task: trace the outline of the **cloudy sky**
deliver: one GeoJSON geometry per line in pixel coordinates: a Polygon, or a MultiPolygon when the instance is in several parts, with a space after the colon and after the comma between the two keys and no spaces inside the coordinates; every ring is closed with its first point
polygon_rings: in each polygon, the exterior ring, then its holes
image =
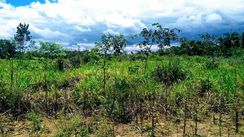
{"type": "Polygon", "coordinates": [[[231,31],[244,31],[244,4],[243,0],[0,0],[0,38],[10,39],[14,34],[16,30],[16,26],[21,22],[24,22],[30,24],[30,28],[33,39],[37,41],[41,40],[58,42],[68,46],[74,46],[78,44],[83,46],[83,48],[88,48],[92,46],[94,42],[100,40],[100,35],[107,32],[114,33],[121,33],[126,35],[138,33],[142,28],[146,27],[155,22],[158,22],[164,26],[169,27],[175,27],[179,28],[183,31],[182,35],[192,38],[197,34],[207,32],[218,34],[231,31]]]}

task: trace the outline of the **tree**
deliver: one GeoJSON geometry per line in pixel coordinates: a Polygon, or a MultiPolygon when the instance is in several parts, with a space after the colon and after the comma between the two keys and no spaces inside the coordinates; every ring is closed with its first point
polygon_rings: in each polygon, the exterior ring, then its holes
{"type": "Polygon", "coordinates": [[[177,40],[179,36],[178,37],[178,32],[179,34],[180,30],[176,28],[171,29],[169,28],[164,28],[158,23],[154,23],[152,26],[156,27],[154,31],[154,36],[158,45],[158,48],[159,46],[160,50],[164,50],[162,49],[166,46],[170,47],[171,45],[171,41],[173,41],[177,40]]]}
{"type": "Polygon", "coordinates": [[[221,38],[220,36],[219,41],[220,45],[224,47],[230,49],[228,48],[232,48],[241,47],[241,36],[236,32],[232,32],[230,33],[225,33],[221,38]]]}
{"type": "Polygon", "coordinates": [[[155,34],[152,29],[149,29],[145,28],[140,32],[139,37],[140,35],[143,39],[142,42],[139,43],[140,48],[142,48],[142,51],[146,57],[145,58],[145,66],[144,68],[145,72],[146,72],[148,64],[148,59],[151,52],[151,49],[154,44],[156,44],[156,41],[155,34]]]}
{"type": "Polygon", "coordinates": [[[46,42],[40,41],[39,43],[41,47],[40,46],[40,50],[41,54],[42,54],[47,57],[52,58],[50,59],[59,58],[65,56],[66,56],[65,49],[62,45],[51,42],[46,42]]]}
{"type": "Polygon", "coordinates": [[[112,39],[112,44],[113,42],[112,46],[115,56],[117,56],[121,55],[123,51],[126,46],[128,41],[125,37],[125,36],[121,34],[119,35],[111,35],[112,39]]]}
{"type": "Polygon", "coordinates": [[[106,93],[106,70],[107,58],[109,51],[111,51],[112,44],[111,35],[112,34],[102,34],[101,38],[101,42],[97,42],[95,43],[97,47],[101,53],[102,55],[103,53],[103,67],[102,65],[103,69],[103,83],[104,93],[106,93]]]}
{"type": "Polygon", "coordinates": [[[10,89],[11,93],[13,91],[14,75],[14,63],[13,65],[14,61],[13,59],[14,57],[16,52],[16,48],[15,43],[9,40],[0,40],[0,58],[5,58],[9,60],[10,62],[10,89]]]}
{"type": "Polygon", "coordinates": [[[241,37],[242,48],[244,48],[244,32],[242,32],[241,37]]]}
{"type": "Polygon", "coordinates": [[[27,43],[31,41],[31,37],[29,29],[29,24],[25,24],[24,22],[24,24],[20,23],[17,27],[17,29],[16,33],[14,37],[15,43],[16,41],[17,50],[21,53],[23,53],[27,47],[26,48],[27,43]]]}
{"type": "Polygon", "coordinates": [[[15,44],[13,43],[9,40],[5,40],[1,39],[0,42],[0,58],[5,58],[10,59],[8,58],[13,58],[15,54],[16,48],[15,44]]]}
{"type": "Polygon", "coordinates": [[[115,63],[116,67],[115,65],[115,71],[116,75],[115,76],[115,81],[117,78],[117,67],[118,69],[117,65],[117,61],[120,61],[121,59],[120,57],[123,52],[124,52],[124,48],[126,47],[128,41],[127,40],[124,36],[125,35],[119,34],[121,35],[109,35],[111,36],[112,44],[112,49],[116,59],[117,59],[115,63]]]}

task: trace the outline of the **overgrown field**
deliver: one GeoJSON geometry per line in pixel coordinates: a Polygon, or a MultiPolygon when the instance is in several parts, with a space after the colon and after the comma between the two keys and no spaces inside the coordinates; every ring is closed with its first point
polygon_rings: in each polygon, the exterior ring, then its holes
{"type": "Polygon", "coordinates": [[[91,61],[78,68],[73,68],[61,71],[56,68],[69,66],[69,63],[60,63],[55,59],[21,60],[13,59],[0,61],[0,136],[54,136],[58,137],[69,136],[96,136],[100,137],[119,136],[218,136],[244,136],[244,54],[239,54],[229,57],[187,56],[166,55],[168,56],[153,56],[149,57],[147,64],[138,58],[137,59],[129,58],[129,56],[119,59],[115,57],[111,57],[105,65],[102,59],[91,61]]]}

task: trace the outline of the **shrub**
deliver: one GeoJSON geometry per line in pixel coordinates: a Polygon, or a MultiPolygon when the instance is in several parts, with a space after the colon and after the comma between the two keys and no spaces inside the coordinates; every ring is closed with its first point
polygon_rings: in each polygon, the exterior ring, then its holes
{"type": "Polygon", "coordinates": [[[128,72],[131,74],[138,73],[140,69],[140,67],[141,66],[138,65],[134,66],[128,67],[128,72]]]}
{"type": "Polygon", "coordinates": [[[125,79],[123,78],[119,78],[121,79],[117,79],[111,88],[112,93],[109,95],[112,96],[108,98],[106,102],[106,104],[109,116],[114,120],[117,122],[122,123],[126,123],[130,122],[133,118],[131,111],[132,111],[131,108],[130,98],[132,93],[130,91],[130,86],[129,82],[125,79]]]}
{"type": "MultiPolygon", "coordinates": [[[[9,112],[15,115],[17,115],[16,111],[16,107],[18,104],[18,100],[21,100],[22,97],[16,92],[11,91],[7,89],[3,84],[2,86],[0,82],[0,113],[2,113],[6,111],[10,111],[9,112]]],[[[22,112],[22,108],[20,108],[21,110],[22,112]]]]}
{"type": "Polygon", "coordinates": [[[71,68],[72,66],[69,60],[65,59],[58,59],[57,62],[57,68],[59,71],[63,71],[71,68]]]}
{"type": "Polygon", "coordinates": [[[203,79],[205,80],[201,80],[200,85],[200,87],[198,91],[198,95],[201,97],[203,97],[204,96],[206,92],[210,91],[212,88],[212,84],[210,80],[208,79],[203,79]]]}
{"type": "Polygon", "coordinates": [[[205,65],[205,68],[208,69],[214,69],[218,68],[219,65],[218,62],[214,61],[216,60],[210,60],[212,61],[208,61],[205,65]]]}
{"type": "Polygon", "coordinates": [[[174,63],[169,63],[169,65],[167,66],[159,66],[152,72],[152,76],[154,80],[158,82],[162,82],[163,84],[167,86],[171,86],[173,84],[182,80],[186,79],[187,74],[186,73],[186,72],[181,69],[178,64],[174,63]]]}
{"type": "Polygon", "coordinates": [[[78,55],[75,56],[70,58],[69,60],[72,65],[72,67],[77,68],[79,68],[81,66],[82,62],[81,57],[78,55]]]}

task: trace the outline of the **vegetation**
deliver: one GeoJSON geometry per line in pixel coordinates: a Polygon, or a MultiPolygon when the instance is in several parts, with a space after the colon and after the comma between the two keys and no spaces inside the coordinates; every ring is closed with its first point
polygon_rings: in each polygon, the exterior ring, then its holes
{"type": "Polygon", "coordinates": [[[96,47],[89,51],[70,51],[57,43],[39,41],[39,48],[29,49],[36,44],[31,39],[31,34],[29,30],[29,25],[20,23],[13,40],[0,40],[0,136],[15,136],[8,121],[23,120],[31,121],[31,128],[27,129],[33,136],[50,135],[50,131],[44,127],[46,117],[59,123],[53,136],[60,137],[79,136],[84,137],[92,135],[102,137],[117,136],[119,132],[118,128],[122,125],[129,126],[137,136],[171,136],[175,135],[192,136],[223,136],[224,134],[240,136],[244,135],[244,55],[244,43],[243,34],[232,32],[219,37],[208,34],[201,34],[201,40],[190,40],[180,37],[180,29],[163,28],[159,23],[153,24],[151,28],[144,28],[137,36],[141,41],[137,44],[142,48],[141,52],[130,54],[126,53],[124,49],[128,44],[129,39],[123,35],[103,34],[100,42],[96,43],[96,47]],[[158,45],[159,51],[151,51],[152,45],[158,45]],[[201,128],[203,124],[211,126],[208,131],[201,128]],[[181,46],[171,46],[173,42],[179,42],[181,46]]]}

